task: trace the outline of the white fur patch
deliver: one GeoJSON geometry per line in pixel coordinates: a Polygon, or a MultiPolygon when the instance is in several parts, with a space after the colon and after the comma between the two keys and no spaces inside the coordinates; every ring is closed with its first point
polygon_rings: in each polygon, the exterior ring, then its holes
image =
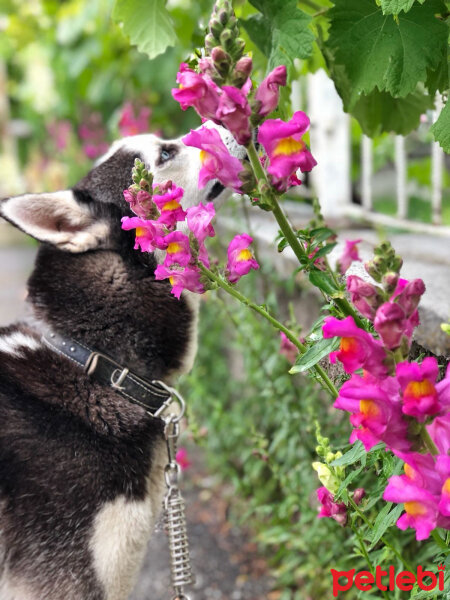
{"type": "Polygon", "coordinates": [[[105,590],[107,600],[123,600],[128,597],[143,559],[148,541],[161,508],[164,489],[164,468],[166,460],[165,443],[161,440],[155,449],[150,476],[148,480],[148,494],[144,501],[129,501],[122,495],[115,500],[107,503],[101,508],[94,521],[94,530],[90,543],[90,548],[93,555],[95,571],[105,590]]]}
{"type": "Polygon", "coordinates": [[[8,577],[8,575],[3,575],[0,581],[0,596],[1,600],[41,600],[37,594],[38,592],[32,590],[31,586],[12,578],[8,577]]]}
{"type": "Polygon", "coordinates": [[[14,332],[14,333],[1,337],[0,338],[0,352],[10,354],[19,357],[23,356],[20,349],[26,348],[34,351],[40,347],[40,343],[36,339],[21,332],[14,332]]]}

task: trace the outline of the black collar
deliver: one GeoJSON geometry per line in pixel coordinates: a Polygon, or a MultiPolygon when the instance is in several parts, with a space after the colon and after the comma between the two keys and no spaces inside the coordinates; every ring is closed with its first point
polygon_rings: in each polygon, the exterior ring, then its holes
{"type": "Polygon", "coordinates": [[[152,417],[158,417],[171,402],[173,390],[160,381],[148,381],[138,376],[103,353],[97,352],[80,343],[53,332],[48,332],[42,336],[43,342],[49,347],[72,361],[84,369],[86,373],[99,383],[110,387],[119,394],[130,401],[144,408],[152,417]]]}

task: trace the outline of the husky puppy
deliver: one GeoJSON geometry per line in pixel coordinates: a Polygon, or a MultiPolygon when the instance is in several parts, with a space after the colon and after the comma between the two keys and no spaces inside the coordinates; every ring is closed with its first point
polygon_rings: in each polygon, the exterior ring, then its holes
{"type": "Polygon", "coordinates": [[[89,376],[78,363],[43,343],[42,331],[50,330],[104,354],[147,380],[161,380],[170,385],[175,376],[191,369],[196,351],[197,300],[195,296],[185,292],[179,301],[171,295],[169,282],[154,280],[155,256],[134,250],[134,233],[121,230],[120,217],[131,214],[122,192],[132,183],[131,172],[136,156],[154,173],[156,182],[171,180],[185,189],[183,208],[227,194],[219,182],[212,182],[199,192],[197,185],[200,163],[199,150],[186,147],[180,140],[164,141],[151,134],[128,137],[114,144],[97,165],[72,189],[46,194],[28,194],[0,201],[0,216],[42,243],[28,285],[28,301],[35,317],[0,330],[0,600],[125,600],[130,592],[163,498],[166,455],[161,420],[150,417],[146,410],[89,376]]]}

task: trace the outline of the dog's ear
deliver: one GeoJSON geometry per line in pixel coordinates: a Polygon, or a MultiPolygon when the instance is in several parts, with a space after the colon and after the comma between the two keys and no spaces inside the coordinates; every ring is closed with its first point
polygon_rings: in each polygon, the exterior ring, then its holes
{"type": "Polygon", "coordinates": [[[101,247],[105,247],[108,236],[109,228],[107,222],[94,217],[86,203],[79,202],[71,190],[58,191],[60,192],[37,194],[28,194],[4,199],[0,203],[0,215],[26,233],[39,241],[52,244],[63,250],[78,253],[101,247]]]}

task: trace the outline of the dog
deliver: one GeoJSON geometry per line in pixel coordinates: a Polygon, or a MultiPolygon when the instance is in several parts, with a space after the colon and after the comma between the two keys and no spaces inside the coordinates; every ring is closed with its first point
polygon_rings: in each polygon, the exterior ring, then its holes
{"type": "MultiPolygon", "coordinates": [[[[164,468],[167,461],[162,419],[152,417],[144,407],[118,392],[125,372],[133,372],[135,382],[159,380],[171,386],[179,375],[192,369],[197,346],[198,296],[184,291],[179,301],[171,295],[169,281],[156,281],[153,274],[157,260],[154,255],[133,250],[134,233],[121,230],[121,217],[132,214],[122,192],[132,183],[131,174],[135,158],[141,159],[152,172],[157,183],[172,180],[184,189],[183,208],[205,201],[222,201],[229,193],[215,180],[199,191],[197,183],[201,166],[199,150],[185,146],[181,140],[164,141],[149,133],[118,140],[86,176],[70,190],[6,198],[0,202],[0,215],[30,236],[41,242],[28,284],[28,300],[33,317],[0,330],[0,600],[126,600],[131,590],[161,505],[164,491],[164,468]],[[111,386],[85,371],[82,360],[74,360],[63,348],[66,343],[74,350],[99,353],[119,367],[111,386]]],[[[221,130],[221,135],[230,148],[236,144],[221,130]]]]}

